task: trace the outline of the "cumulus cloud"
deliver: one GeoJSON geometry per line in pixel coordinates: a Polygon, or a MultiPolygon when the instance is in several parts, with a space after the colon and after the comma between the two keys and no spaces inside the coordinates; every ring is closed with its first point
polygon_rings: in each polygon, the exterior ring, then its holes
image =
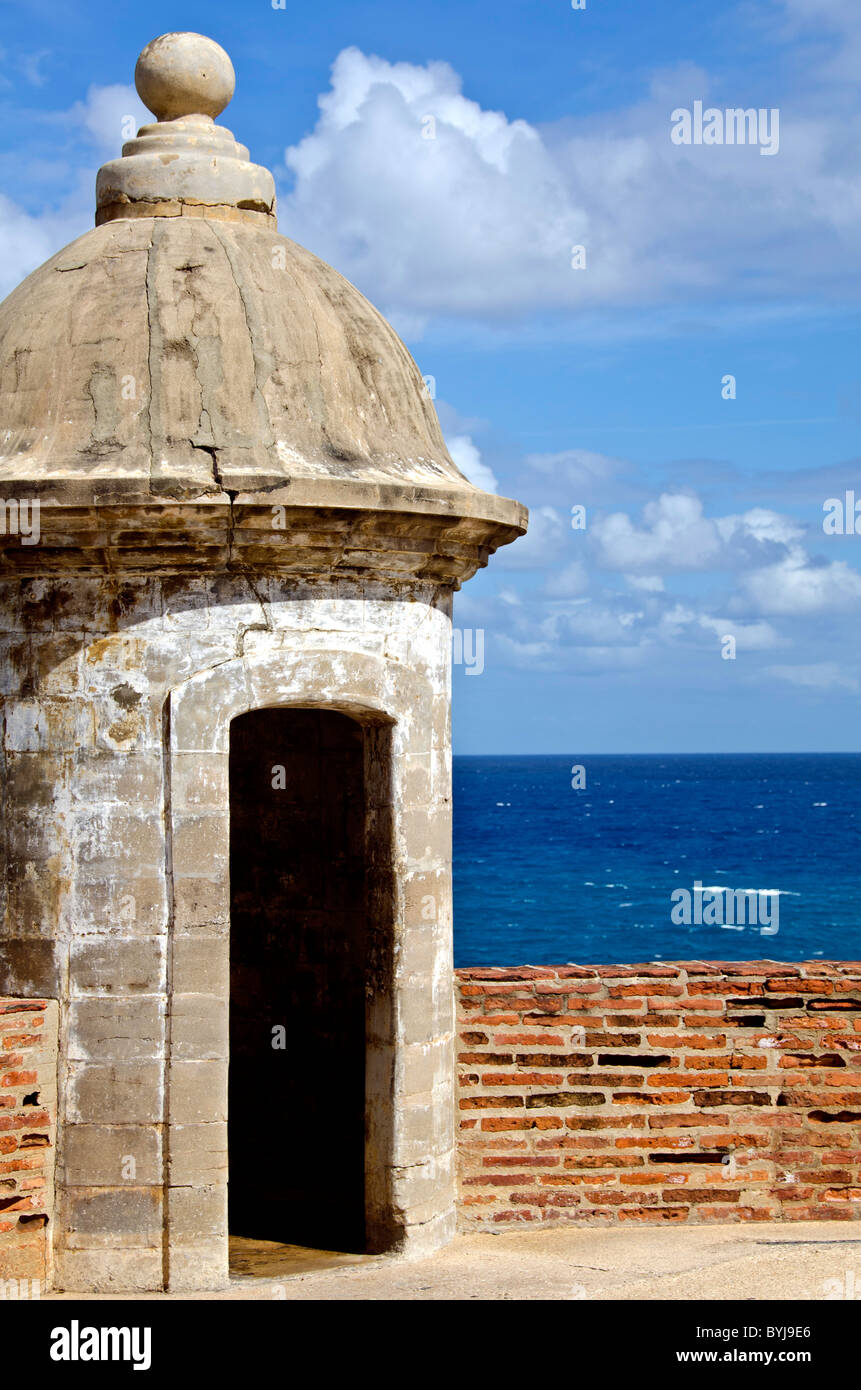
{"type": "Polygon", "coordinates": [[[792,615],[801,615],[854,608],[861,604],[861,575],[844,562],[819,563],[811,559],[801,547],[794,546],[780,562],[753,571],[743,577],[742,586],[759,610],[766,613],[792,615]]]}
{"type": "Polygon", "coordinates": [[[96,148],[104,152],[105,158],[119,157],[123,143],[134,136],[141,125],[154,122],[154,118],[144,107],[133,86],[126,84],[112,84],[107,86],[91,85],[84,100],[73,105],[68,114],[68,121],[80,125],[96,148]]]}
{"type": "Polygon", "coordinates": [[[469,436],[454,436],[447,441],[449,452],[456,465],[469,481],[482,490],[493,493],[498,491],[497,479],[490,468],[482,460],[480,451],[469,436]]]}
{"type": "Polygon", "coordinates": [[[51,215],[33,216],[0,193],[0,297],[5,296],[32,270],[56,252],[70,237],[63,237],[57,218],[51,215]]]}
{"type": "Polygon", "coordinates": [[[680,493],[664,492],[643,507],[640,525],[626,511],[599,515],[591,527],[591,542],[597,565],[605,569],[622,572],[630,585],[641,574],[640,589],[659,587],[661,575],[685,571],[727,570],[739,574],[756,569],[762,577],[754,580],[750,592],[764,594],[774,573],[802,565],[814,566],[798,543],[806,528],[793,519],[764,507],[708,518],[701,498],[689,491],[680,493]]]}
{"type": "Polygon", "coordinates": [[[626,669],[653,663],[655,648],[708,652],[730,634],[739,653],[753,656],[803,641],[808,652],[820,635],[806,620],[861,603],[861,575],[842,561],[829,564],[809,555],[798,541],[806,528],[778,511],[762,507],[709,517],[700,498],[691,493],[663,493],[643,506],[639,520],[623,512],[597,516],[585,532],[571,533],[568,517],[552,506],[534,506],[531,546],[520,542],[507,553],[508,567],[533,571],[544,580],[521,592],[517,606],[497,601],[488,622],[518,646],[499,650],[518,663],[526,651],[546,669],[580,669],[585,651],[590,651],[589,670],[621,668],[613,652],[626,649],[626,669]],[[712,576],[721,572],[719,591],[712,576]]]}
{"type": "MultiPolygon", "coordinates": [[[[49,200],[41,213],[32,214],[13,198],[0,194],[0,298],[10,292],[25,276],[68,243],[93,226],[94,183],[97,166],[111,156],[119,156],[123,142],[144,122],[152,120],[131,85],[90,86],[85,100],[77,102],[65,111],[51,114],[50,121],[57,160],[47,168],[52,182],[46,190],[49,200]],[[61,155],[66,174],[64,182],[56,177],[61,155]],[[80,163],[71,157],[72,150],[80,163]]],[[[22,193],[33,194],[33,179],[43,167],[39,159],[21,160],[22,193]]]]}
{"type": "Polygon", "coordinates": [[[760,542],[772,541],[781,544],[790,543],[804,534],[804,529],[793,519],[759,506],[739,515],[730,515],[716,519],[716,525],[723,539],[728,541],[741,534],[751,537],[760,542]]]}
{"type": "Polygon", "coordinates": [[[665,569],[695,569],[705,567],[720,554],[721,536],[715,523],[705,517],[701,500],[689,494],[662,494],[658,499],[648,503],[643,510],[643,526],[636,526],[625,512],[618,512],[597,519],[593,527],[599,563],[609,569],[632,572],[644,571],[653,573],[665,569]]]}
{"type": "Polygon", "coordinates": [[[284,155],[296,183],[283,200],[293,235],[333,261],[387,307],[485,313],[490,283],[501,309],[533,307],[537,282],[551,295],[559,266],[570,264],[570,243],[586,234],[586,215],[574,205],[561,172],[534,126],[482,108],[462,94],[460,76],[447,63],[390,63],[352,48],[340,52],[333,66],[330,91],[319,98],[320,116],[315,130],[284,155]]]}
{"type": "MultiPolygon", "coordinates": [[[[669,138],[671,111],[699,99],[734,104],[736,93],[715,91],[707,73],[689,65],[655,74],[647,97],[633,106],[574,116],[544,127],[483,107],[465,92],[461,76],[446,62],[390,62],[352,47],[337,55],[314,129],[285,151],[279,200],[289,232],[346,273],[413,338],[439,315],[498,325],[537,315],[565,315],[566,324],[579,324],[588,307],[678,306],[699,295],[728,312],[734,292],[744,301],[836,295],[858,281],[861,253],[854,231],[861,214],[861,112],[847,100],[828,114],[801,95],[782,115],[780,158],[762,159],[755,147],[675,146],[669,138]],[[573,247],[586,247],[586,269],[572,269],[573,247]]],[[[129,125],[149,119],[130,85],[91,86],[84,101],[46,117],[54,129],[78,127],[94,147],[93,164],[118,150],[129,125]]],[[[807,0],[784,0],[784,18],[812,56],[808,76],[826,71],[841,43],[849,51],[859,38],[857,7],[833,4],[816,12],[835,41],[825,50],[817,39],[807,0]]],[[[61,154],[70,166],[69,185],[92,171],[73,142],[61,154]]],[[[59,229],[48,222],[45,231],[53,243],[59,229]]]]}
{"type": "Polygon", "coordinates": [[[727,618],[717,618],[702,614],[697,619],[700,627],[712,632],[720,638],[729,635],[734,636],[738,651],[750,651],[765,650],[780,644],[780,637],[772,625],[764,621],[743,623],[727,618]]]}
{"type": "Polygon", "coordinates": [[[693,293],[717,298],[737,290],[745,298],[837,293],[861,266],[857,241],[850,233],[861,215],[861,113],[843,108],[832,119],[799,101],[782,113],[781,158],[763,159],[756,148],[735,146],[676,146],[669,137],[671,111],[700,99],[724,105],[704,71],[688,66],[656,75],[649,96],[636,106],[541,127],[483,108],[464,92],[461,77],[447,63],[392,63],[350,47],[337,56],[314,130],[284,154],[292,187],[280,196],[292,234],[331,260],[389,312],[421,316],[454,315],[497,323],[537,312],[682,301],[693,293]],[[586,247],[586,269],[572,269],[572,247],[586,247]]]}
{"type": "Polygon", "coordinates": [[[620,608],[611,603],[594,600],[577,600],[570,605],[559,604],[546,615],[540,624],[539,631],[548,639],[579,647],[594,647],[607,648],[619,646],[630,647],[640,645],[640,625],[645,615],[642,611],[620,608]]]}

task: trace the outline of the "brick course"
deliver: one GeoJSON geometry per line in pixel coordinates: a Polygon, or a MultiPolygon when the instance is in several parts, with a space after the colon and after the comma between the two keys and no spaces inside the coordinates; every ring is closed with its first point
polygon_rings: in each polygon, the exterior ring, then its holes
{"type": "MultiPolygon", "coordinates": [[[[861,962],[725,963],[682,962],[665,965],[460,970],[454,973],[458,1007],[459,1217],[462,1227],[497,1229],[515,1223],[695,1222],[746,1220],[858,1219],[861,1215],[861,962]]],[[[38,1280],[49,1286],[56,1116],[57,1006],[53,1001],[0,998],[0,1279],[38,1280]]]]}
{"type": "Polygon", "coordinates": [[[57,1041],[58,1009],[55,1001],[0,998],[0,1280],[26,1281],[28,1291],[36,1280],[41,1291],[48,1287],[51,1276],[50,1224],[53,1212],[57,1087],[57,1041]]]}
{"type": "Polygon", "coordinates": [[[861,962],[680,963],[654,965],[458,970],[455,975],[458,1010],[459,1218],[462,1226],[500,1229],[500,1225],[535,1222],[684,1221],[858,1219],[861,1213],[861,962]]]}

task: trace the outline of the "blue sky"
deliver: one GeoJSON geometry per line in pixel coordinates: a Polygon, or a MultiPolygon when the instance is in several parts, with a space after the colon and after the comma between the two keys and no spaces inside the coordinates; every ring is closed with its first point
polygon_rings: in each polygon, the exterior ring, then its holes
{"type": "Polygon", "coordinates": [[[148,119],[131,86],[136,53],[156,33],[185,28],[212,35],[231,52],[238,93],[222,120],[277,177],[280,229],[335,265],[389,316],[436,387],[436,404],[454,458],[477,481],[528,504],[531,535],[501,553],[456,597],[455,624],[485,631],[484,671],[455,668],[454,727],[458,753],[856,750],[861,666],[856,635],[861,604],[861,536],[824,534],[823,502],[861,488],[859,310],[861,255],[861,7],[856,0],[587,0],[583,11],[566,0],[460,0],[456,3],[223,4],[44,4],[0,0],[0,291],[6,293],[29,270],[91,225],[95,169],[120,150],[123,118],[148,119]],[[740,107],[779,111],[779,145],[770,156],[755,144],[675,145],[671,114],[700,102],[719,111],[740,107]],[[586,506],[586,529],[571,529],[571,506],[586,506]],[[573,246],[585,247],[585,268],[571,268],[573,246]],[[722,396],[725,376],[735,377],[735,399],[722,396]]]}

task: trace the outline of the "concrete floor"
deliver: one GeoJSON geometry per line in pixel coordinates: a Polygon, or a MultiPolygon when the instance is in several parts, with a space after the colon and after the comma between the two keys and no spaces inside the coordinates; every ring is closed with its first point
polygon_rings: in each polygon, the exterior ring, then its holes
{"type": "MultiPolygon", "coordinates": [[[[838,1222],[793,1223],[669,1228],[585,1228],[460,1235],[444,1250],[420,1259],[341,1255],[250,1241],[232,1242],[230,1288],[191,1297],[204,1300],[379,1301],[502,1300],[685,1300],[704,1299],[797,1300],[861,1299],[861,1225],[838,1222]]],[[[78,1299],[80,1295],[56,1295],[56,1299],[78,1299]]],[[[161,1301],[171,1295],[150,1295],[161,1301]]]]}

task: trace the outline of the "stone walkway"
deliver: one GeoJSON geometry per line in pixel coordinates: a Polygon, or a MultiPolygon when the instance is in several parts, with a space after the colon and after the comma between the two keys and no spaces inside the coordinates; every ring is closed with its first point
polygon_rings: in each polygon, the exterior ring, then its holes
{"type": "MultiPolygon", "coordinates": [[[[460,1235],[447,1249],[421,1259],[335,1255],[257,1242],[242,1242],[233,1259],[236,1269],[228,1289],[195,1296],[208,1301],[215,1299],[347,1300],[691,1300],[695,1299],[806,1300],[861,1298],[861,1226],[842,1221],[791,1224],[724,1225],[676,1228],[587,1228],[460,1235]]],[[[54,1295],[59,1300],[80,1295],[54,1295]]]]}

